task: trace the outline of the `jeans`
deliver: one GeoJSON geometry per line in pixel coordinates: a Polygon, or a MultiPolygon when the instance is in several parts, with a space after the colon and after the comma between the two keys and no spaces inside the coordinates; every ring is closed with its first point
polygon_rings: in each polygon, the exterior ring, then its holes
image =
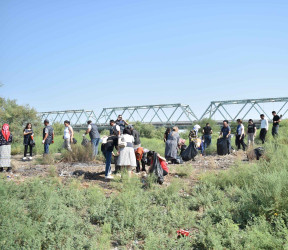
{"type": "Polygon", "coordinates": [[[264,128],[263,127],[260,131],[260,138],[262,142],[263,145],[265,143],[265,139],[267,132],[268,131],[264,128]]]}
{"type": "Polygon", "coordinates": [[[204,149],[206,149],[211,143],[211,135],[204,135],[204,149]]]}
{"type": "Polygon", "coordinates": [[[228,153],[230,154],[232,152],[231,141],[231,137],[230,135],[227,139],[228,153]]]}
{"type": "Polygon", "coordinates": [[[91,139],[93,150],[93,156],[97,156],[98,152],[98,147],[100,140],[100,138],[93,138],[95,139],[91,139]]]}
{"type": "Polygon", "coordinates": [[[273,126],[272,129],[272,136],[275,137],[275,135],[278,135],[279,125],[275,125],[277,126],[273,126]]]}
{"type": "Polygon", "coordinates": [[[33,149],[32,145],[25,145],[24,148],[24,157],[26,157],[28,149],[29,146],[30,151],[30,155],[32,158],[32,147],[33,149]]]}
{"type": "Polygon", "coordinates": [[[44,144],[44,154],[49,154],[49,144],[45,143],[44,144]]]}
{"type": "Polygon", "coordinates": [[[109,176],[109,174],[111,170],[111,166],[112,152],[106,151],[106,162],[105,173],[105,177],[109,176]]]}

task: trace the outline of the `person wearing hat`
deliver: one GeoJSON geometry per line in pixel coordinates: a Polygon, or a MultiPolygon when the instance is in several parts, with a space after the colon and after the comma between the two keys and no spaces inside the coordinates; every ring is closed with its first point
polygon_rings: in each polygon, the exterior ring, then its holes
{"type": "Polygon", "coordinates": [[[120,127],[120,132],[122,135],[125,128],[125,125],[129,125],[126,121],[122,119],[122,115],[118,115],[118,117],[115,123],[120,127]]]}
{"type": "Polygon", "coordinates": [[[43,133],[43,139],[42,144],[44,144],[44,155],[47,154],[49,154],[49,147],[52,142],[53,145],[54,141],[54,131],[53,127],[49,125],[49,120],[45,119],[44,122],[45,128],[44,126],[43,133]]]}

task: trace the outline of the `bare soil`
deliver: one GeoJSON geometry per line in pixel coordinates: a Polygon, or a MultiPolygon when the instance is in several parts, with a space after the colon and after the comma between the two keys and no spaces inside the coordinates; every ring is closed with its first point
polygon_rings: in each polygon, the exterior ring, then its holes
{"type": "MultiPolygon", "coordinates": [[[[105,180],[105,166],[104,162],[98,161],[87,163],[67,163],[59,161],[60,155],[55,153],[54,157],[55,161],[53,164],[43,164],[43,156],[39,155],[35,156],[32,161],[23,161],[21,155],[12,156],[12,173],[4,173],[0,174],[6,176],[10,180],[19,183],[30,179],[36,177],[57,176],[64,182],[72,178],[76,178],[81,181],[81,185],[85,188],[96,184],[102,187],[108,195],[114,191],[111,185],[112,180],[105,180]]],[[[199,176],[208,172],[215,172],[215,174],[220,171],[224,171],[232,167],[237,162],[248,162],[246,153],[242,151],[239,151],[232,154],[223,156],[216,155],[204,156],[198,155],[194,161],[185,162],[183,165],[179,165],[169,164],[168,166],[170,171],[167,177],[165,175],[165,181],[163,186],[167,186],[175,178],[181,178],[186,182],[193,186],[199,180],[199,176]],[[188,166],[189,173],[185,174],[188,166]]],[[[133,174],[143,178],[147,173],[136,173],[134,169],[133,174]]],[[[112,165],[112,171],[114,171],[114,165],[112,165]]]]}

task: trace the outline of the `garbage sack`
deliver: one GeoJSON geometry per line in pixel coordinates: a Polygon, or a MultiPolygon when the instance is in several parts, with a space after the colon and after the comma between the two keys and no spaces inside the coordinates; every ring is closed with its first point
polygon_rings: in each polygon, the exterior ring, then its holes
{"type": "Polygon", "coordinates": [[[157,179],[157,183],[162,184],[163,184],[164,180],[163,174],[163,170],[160,163],[156,152],[154,152],[153,159],[152,169],[151,167],[150,169],[150,173],[154,173],[156,175],[157,179]]]}
{"type": "Polygon", "coordinates": [[[189,161],[195,158],[195,157],[198,153],[197,149],[196,148],[194,141],[191,141],[191,142],[187,148],[181,153],[182,160],[185,161],[189,161]]]}
{"type": "Polygon", "coordinates": [[[265,149],[262,147],[257,147],[259,148],[255,148],[254,150],[257,160],[261,159],[260,158],[264,153],[265,149]]]}
{"type": "Polygon", "coordinates": [[[225,138],[219,138],[217,141],[217,154],[220,155],[224,155],[228,154],[229,150],[228,145],[228,140],[225,138]]]}
{"type": "Polygon", "coordinates": [[[83,146],[88,146],[89,144],[89,140],[86,138],[84,136],[81,144],[83,146]]]}
{"type": "Polygon", "coordinates": [[[183,160],[181,156],[177,156],[175,160],[172,162],[175,164],[183,164],[183,160]]]}

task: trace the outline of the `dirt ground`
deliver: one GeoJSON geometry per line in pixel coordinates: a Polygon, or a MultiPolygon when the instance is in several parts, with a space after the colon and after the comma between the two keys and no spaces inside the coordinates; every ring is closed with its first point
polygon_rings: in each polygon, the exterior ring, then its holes
{"type": "MultiPolygon", "coordinates": [[[[42,155],[35,156],[32,161],[23,161],[21,155],[17,155],[12,157],[12,173],[5,172],[0,175],[6,176],[10,180],[19,183],[34,177],[57,176],[64,182],[69,179],[76,178],[80,180],[83,187],[88,187],[96,184],[102,187],[108,194],[113,192],[111,185],[112,180],[105,180],[105,165],[103,162],[79,163],[67,163],[55,160],[54,164],[47,165],[43,164],[42,155]]],[[[230,155],[221,156],[217,155],[205,156],[197,156],[194,161],[185,162],[183,165],[168,164],[169,172],[168,176],[165,176],[165,180],[163,186],[169,185],[173,178],[181,178],[193,186],[198,180],[200,175],[207,172],[218,172],[227,170],[237,162],[248,162],[246,153],[241,150],[230,155]]],[[[134,169],[133,174],[142,178],[147,174],[144,172],[136,173],[134,169]]],[[[61,156],[57,154],[53,157],[58,160],[61,156]]],[[[114,163],[112,166],[112,171],[114,171],[114,163]]]]}

